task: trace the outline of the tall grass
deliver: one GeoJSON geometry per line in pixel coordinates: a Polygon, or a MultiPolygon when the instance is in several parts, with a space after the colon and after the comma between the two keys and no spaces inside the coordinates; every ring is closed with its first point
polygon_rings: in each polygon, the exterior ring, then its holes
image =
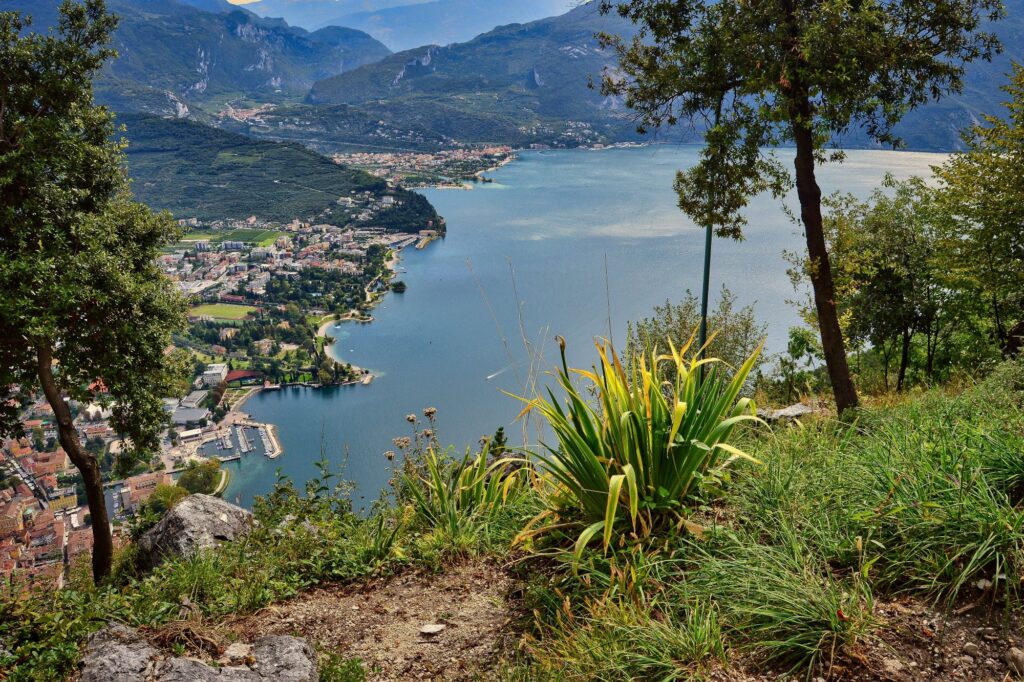
{"type": "Polygon", "coordinates": [[[528,492],[528,469],[519,467],[520,461],[510,458],[502,458],[489,463],[489,449],[486,445],[482,451],[474,455],[467,453],[460,461],[454,461],[430,447],[423,453],[421,465],[414,469],[417,473],[403,472],[404,488],[410,497],[415,514],[424,525],[440,535],[441,542],[448,545],[448,549],[459,552],[479,544],[480,536],[486,534],[490,526],[503,517],[507,509],[515,507],[528,492]]]}
{"type": "Polygon", "coordinates": [[[559,526],[562,517],[579,515],[586,526],[576,539],[577,556],[596,535],[601,534],[606,552],[617,530],[625,529],[641,537],[672,524],[687,525],[685,505],[709,471],[736,458],[754,459],[727,442],[736,426],[744,421],[757,421],[754,402],[738,396],[760,351],[760,346],[727,381],[713,359],[688,360],[686,356],[693,340],[678,350],[669,342],[670,355],[659,355],[657,351],[629,362],[633,372],[628,375],[609,344],[596,344],[600,366],[592,371],[569,368],[566,363],[564,341],[560,340],[562,366],[556,377],[565,398],[565,408],[549,389],[549,399],[538,397],[527,400],[523,414],[536,411],[544,416],[558,440],[557,447],[547,446],[539,466],[552,483],[545,489],[549,512],[536,522],[544,524],[524,537],[559,526]],[[661,382],[663,364],[672,367],[672,382],[661,382]],[[574,375],[589,384],[582,390],[573,382],[574,375]],[[596,408],[584,396],[589,391],[596,397],[596,408]]]}

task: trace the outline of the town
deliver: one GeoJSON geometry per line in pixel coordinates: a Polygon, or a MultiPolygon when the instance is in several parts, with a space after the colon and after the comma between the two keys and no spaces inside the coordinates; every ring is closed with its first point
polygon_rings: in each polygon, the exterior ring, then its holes
{"type": "MultiPolygon", "coordinates": [[[[165,352],[178,355],[192,374],[189,383],[164,401],[168,421],[160,452],[122,476],[115,465],[125,443],[110,426],[111,404],[101,385],[91,386],[92,403],[69,402],[78,436],[86,449],[97,456],[103,474],[107,509],[120,542],[129,537],[136,519],[159,511],[179,495],[194,492],[222,495],[230,479],[230,469],[221,465],[254,457],[276,458],[284,452],[273,425],[255,422],[240,409],[253,393],[295,383],[313,386],[371,382],[370,371],[334,361],[325,348],[332,342],[326,331],[336,320],[371,321],[370,311],[385,292],[404,290],[404,283],[395,280],[397,252],[408,246],[422,248],[445,233],[443,219],[429,220],[413,233],[372,221],[401,212],[400,201],[389,195],[376,196],[366,192],[339,199],[334,224],[294,220],[284,225],[252,216],[245,220],[219,220],[206,223],[193,218],[179,219],[183,238],[158,256],[158,265],[190,303],[188,327],[165,352]]],[[[16,574],[20,586],[61,587],[77,558],[90,555],[93,538],[82,478],[58,443],[53,410],[41,395],[19,406],[24,435],[0,443],[0,575],[16,574]]]]}

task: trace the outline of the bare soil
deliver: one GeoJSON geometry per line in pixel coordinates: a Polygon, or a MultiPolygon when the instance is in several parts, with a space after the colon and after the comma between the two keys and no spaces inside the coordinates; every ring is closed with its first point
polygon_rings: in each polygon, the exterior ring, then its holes
{"type": "Polygon", "coordinates": [[[263,610],[231,625],[234,634],[247,641],[266,634],[284,634],[307,637],[317,648],[362,661],[370,681],[430,679],[463,680],[484,678],[494,665],[504,644],[512,612],[506,597],[516,585],[513,579],[491,562],[469,561],[446,568],[444,573],[410,573],[354,586],[320,589],[263,610]],[[444,625],[443,630],[434,635],[420,633],[426,625],[444,625]]]}

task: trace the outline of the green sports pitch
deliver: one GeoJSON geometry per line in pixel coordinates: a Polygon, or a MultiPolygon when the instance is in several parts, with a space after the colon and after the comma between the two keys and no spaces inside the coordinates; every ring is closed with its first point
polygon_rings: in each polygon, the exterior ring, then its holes
{"type": "Polygon", "coordinates": [[[257,309],[251,306],[230,304],[217,304],[206,304],[194,307],[190,311],[190,315],[195,317],[204,316],[208,316],[215,319],[235,321],[244,319],[250,313],[257,309]]]}
{"type": "Polygon", "coordinates": [[[249,228],[236,228],[223,230],[192,230],[182,237],[182,243],[186,245],[190,242],[201,241],[209,241],[213,243],[219,243],[227,241],[237,241],[258,246],[268,246],[272,244],[280,237],[287,234],[278,230],[249,228]]]}

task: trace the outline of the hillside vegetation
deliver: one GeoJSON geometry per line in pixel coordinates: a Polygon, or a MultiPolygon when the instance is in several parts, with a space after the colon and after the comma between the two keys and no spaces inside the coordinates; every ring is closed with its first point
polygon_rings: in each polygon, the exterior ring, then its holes
{"type": "MultiPolygon", "coordinates": [[[[257,525],[250,538],[188,560],[167,562],[150,575],[135,574],[129,546],[113,585],[95,589],[83,577],[54,596],[0,602],[0,636],[10,648],[0,659],[11,680],[59,680],[72,670],[83,637],[110,619],[152,628],[159,640],[190,651],[198,634],[223,641],[239,617],[317,587],[459,564],[467,557],[491,557],[502,565],[516,558],[511,574],[523,599],[503,635],[521,641],[500,660],[489,659],[490,676],[511,679],[667,679],[724,675],[715,679],[748,679],[753,670],[867,679],[913,679],[886,675],[882,663],[928,652],[932,642],[908,643],[901,622],[886,617],[911,604],[922,614],[935,603],[930,629],[942,628],[943,607],[979,604],[1009,626],[1016,622],[1024,567],[1024,471],[1019,454],[1024,446],[1024,366],[1008,363],[983,382],[960,391],[942,389],[867,408],[852,425],[821,417],[800,427],[750,427],[735,442],[761,462],[732,463],[731,474],[706,480],[687,532],[652,532],[573,550],[573,531],[554,529],[543,536],[521,532],[551,501],[542,482],[464,461],[436,458],[428,432],[420,427],[409,461],[396,476],[395,505],[379,507],[369,517],[353,515],[344,487],[329,477],[310,482],[303,493],[286,484],[256,504],[257,525]],[[180,609],[182,594],[190,595],[187,616],[180,609]]],[[[979,659],[978,667],[957,668],[958,649],[949,656],[946,679],[996,679],[1004,663],[979,659]]],[[[356,660],[348,666],[359,680],[373,671],[356,660]]],[[[330,656],[345,659],[344,647],[330,656]]]]}
{"type": "Polygon", "coordinates": [[[364,172],[340,166],[329,159],[300,146],[261,141],[186,121],[175,121],[139,114],[125,114],[118,119],[126,126],[128,168],[136,197],[153,208],[170,210],[177,218],[198,218],[202,220],[243,219],[253,215],[265,220],[284,222],[312,219],[330,223],[337,210],[338,198],[368,191],[375,195],[391,194],[402,199],[403,215],[383,216],[375,223],[395,230],[420,228],[438,216],[423,196],[400,189],[389,189],[385,182],[364,172]]]}

